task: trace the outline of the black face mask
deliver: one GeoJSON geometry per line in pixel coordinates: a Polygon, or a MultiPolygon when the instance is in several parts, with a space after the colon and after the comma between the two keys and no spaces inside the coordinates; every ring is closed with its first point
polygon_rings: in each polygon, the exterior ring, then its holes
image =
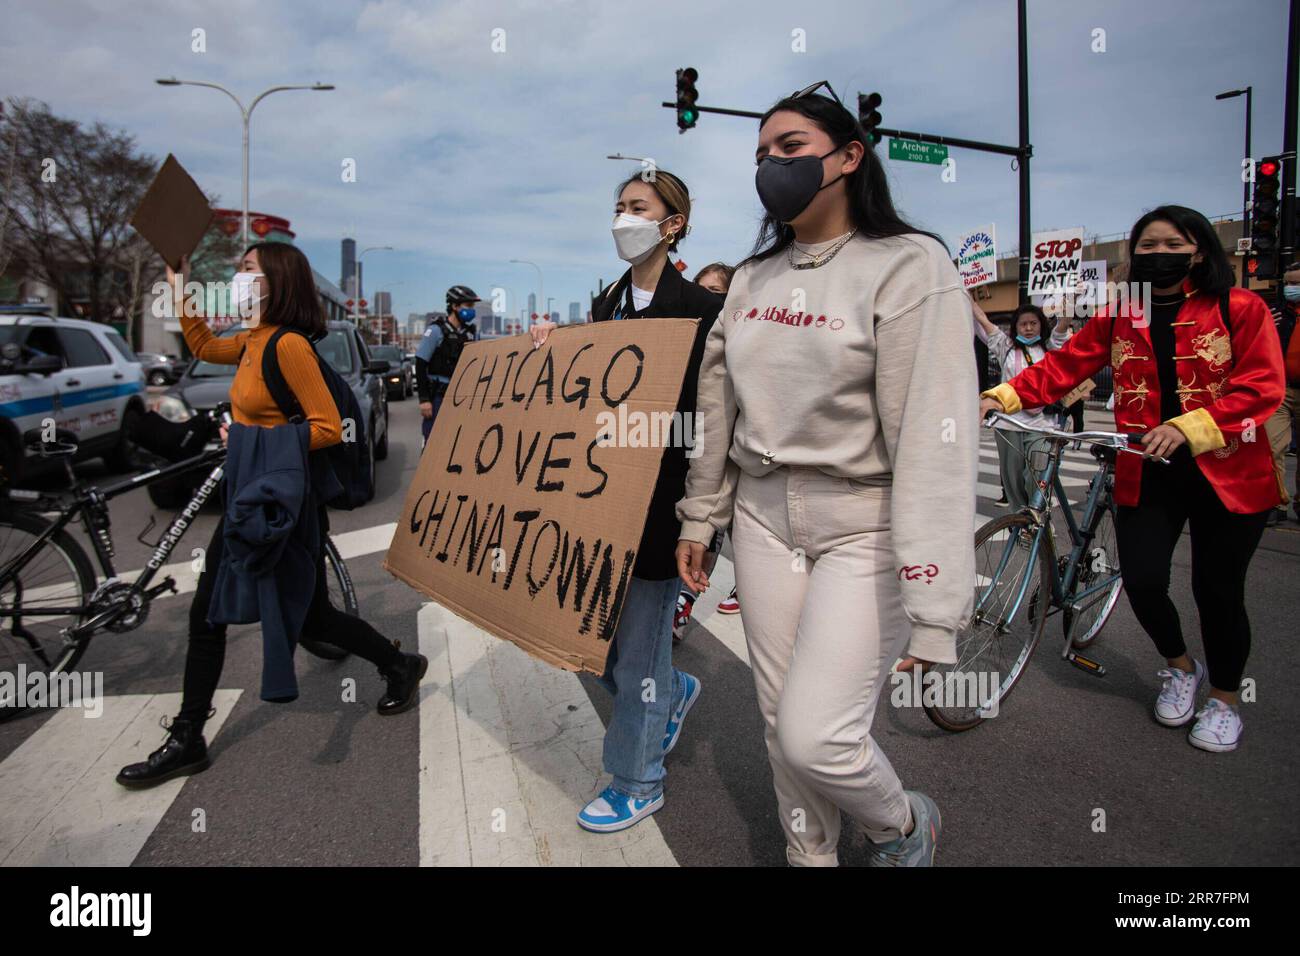
{"type": "Polygon", "coordinates": [[[843,147],[837,147],[821,157],[808,155],[789,157],[766,156],[759,164],[756,174],[756,187],[760,200],[769,213],[780,222],[788,223],[804,211],[820,190],[839,180],[841,175],[822,186],[823,167],[822,161],[843,147]]]}
{"type": "Polygon", "coordinates": [[[1163,253],[1157,252],[1136,254],[1132,257],[1131,268],[1131,279],[1140,282],[1150,282],[1153,288],[1168,288],[1179,284],[1190,274],[1192,253],[1163,253]]]}

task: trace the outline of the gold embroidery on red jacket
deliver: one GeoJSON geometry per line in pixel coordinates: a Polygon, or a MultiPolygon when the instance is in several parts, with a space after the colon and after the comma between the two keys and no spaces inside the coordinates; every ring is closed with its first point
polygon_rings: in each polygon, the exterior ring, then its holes
{"type": "Polygon", "coordinates": [[[1205,361],[1213,368],[1218,369],[1231,364],[1232,360],[1231,342],[1227,334],[1221,330],[1216,329],[1192,338],[1192,344],[1195,354],[1205,361]]]}
{"type": "Polygon", "coordinates": [[[1117,384],[1114,389],[1118,402],[1131,406],[1140,406],[1145,404],[1150,388],[1146,382],[1139,380],[1134,387],[1130,388],[1117,384]]]}
{"type": "Polygon", "coordinates": [[[1220,459],[1226,459],[1238,450],[1239,446],[1238,438],[1233,437],[1225,447],[1215,450],[1214,455],[1220,459]]]}
{"type": "Polygon", "coordinates": [[[1111,351],[1111,365],[1113,370],[1119,370],[1126,361],[1140,357],[1135,354],[1136,350],[1135,342],[1117,339],[1112,342],[1111,351]]]}

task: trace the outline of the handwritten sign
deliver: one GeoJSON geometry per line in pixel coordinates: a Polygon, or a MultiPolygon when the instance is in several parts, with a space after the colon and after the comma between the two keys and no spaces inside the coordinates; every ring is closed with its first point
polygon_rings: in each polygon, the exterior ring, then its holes
{"type": "Polygon", "coordinates": [[[1081,252],[1083,244],[1083,229],[1077,228],[1034,233],[1027,292],[1033,297],[1059,293],[1075,294],[1081,264],[1081,252]]]}
{"type": "Polygon", "coordinates": [[[694,319],[644,319],[567,327],[552,332],[543,348],[534,350],[527,335],[468,344],[452,376],[429,441],[407,493],[384,565],[392,574],[464,617],[554,666],[602,674],[610,641],[615,633],[664,449],[662,442],[622,440],[610,431],[610,419],[657,423],[673,418],[697,327],[694,319]]]}
{"type": "Polygon", "coordinates": [[[984,227],[959,236],[957,264],[965,290],[996,281],[996,246],[994,224],[984,227]]]}

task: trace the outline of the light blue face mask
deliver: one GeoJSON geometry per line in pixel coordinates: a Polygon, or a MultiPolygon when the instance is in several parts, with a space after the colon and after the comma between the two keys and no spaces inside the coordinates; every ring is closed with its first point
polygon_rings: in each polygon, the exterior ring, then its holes
{"type": "Polygon", "coordinates": [[[1284,298],[1289,302],[1300,302],[1300,285],[1288,284],[1283,287],[1284,298]]]}
{"type": "Polygon", "coordinates": [[[1035,345],[1039,343],[1041,339],[1041,336],[1034,336],[1031,338],[1027,338],[1018,334],[1014,337],[1018,343],[1026,347],[1035,345]]]}

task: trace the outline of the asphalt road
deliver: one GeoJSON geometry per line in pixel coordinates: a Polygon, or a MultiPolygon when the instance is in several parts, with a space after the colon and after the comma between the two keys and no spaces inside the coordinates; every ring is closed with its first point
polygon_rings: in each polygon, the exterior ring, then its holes
{"type": "MultiPolygon", "coordinates": [[[[919,709],[879,708],[873,734],[907,785],[931,793],[943,810],[945,828],[937,862],[946,865],[1135,865],[1294,864],[1300,857],[1300,803],[1294,786],[1300,743],[1289,722],[1300,707],[1294,693],[1300,671],[1288,647],[1296,632],[1300,524],[1267,531],[1248,578],[1249,605],[1255,638],[1247,675],[1258,683],[1258,701],[1243,706],[1246,733],[1242,747],[1231,755],[1210,755],[1189,747],[1182,732],[1161,727],[1150,716],[1161,661],[1122,600],[1094,652],[1109,671],[1099,679],[1061,662],[1051,631],[1001,715],[970,733],[953,736],[934,727],[919,709]]],[[[332,664],[299,653],[300,700],[287,706],[259,701],[260,635],[254,626],[232,628],[221,687],[244,689],[212,743],[213,768],[184,782],[128,861],[138,865],[414,865],[420,860],[420,725],[416,711],[385,720],[372,711],[383,685],[372,666],[354,659],[332,664]],[[357,701],[343,702],[344,679],[357,681],[357,701]]],[[[682,865],[782,865],[784,853],[751,676],[746,661],[713,633],[737,620],[709,615],[714,593],[674,655],[676,665],[702,678],[704,691],[669,762],[665,807],[653,818],[671,855],[682,865]]],[[[146,625],[133,633],[96,637],[80,666],[102,671],[108,696],[179,692],[185,655],[187,596],[156,601],[146,625]]],[[[378,495],[368,507],[331,518],[334,536],[394,522],[420,450],[415,400],[391,403],[390,457],[378,466],[378,495]]],[[[416,616],[426,599],[383,571],[381,549],[348,560],[364,618],[408,649],[417,645],[416,616]]],[[[76,748],[45,710],[0,725],[0,795],[42,800],[13,775],[33,759],[68,760],[76,748]]],[[[166,522],[142,490],[114,502],[113,517],[121,569],[140,568],[149,550],[134,539],[151,516],[166,522]]],[[[1190,591],[1190,557],[1185,536],[1175,559],[1173,593],[1189,634],[1198,634],[1190,591]]],[[[210,507],[187,535],[181,550],[204,545],[216,520],[210,507]]],[[[840,859],[849,865],[863,862],[862,837],[846,825],[840,859]]],[[[609,717],[609,699],[593,679],[581,683],[601,719],[609,717]]],[[[108,477],[96,462],[78,469],[91,481],[108,477]]],[[[139,752],[139,758],[164,738],[160,729],[139,752]]],[[[985,515],[1003,513],[982,498],[985,515]]],[[[103,774],[77,784],[92,790],[103,774]]],[[[108,818],[105,832],[123,824],[108,818]]]]}

